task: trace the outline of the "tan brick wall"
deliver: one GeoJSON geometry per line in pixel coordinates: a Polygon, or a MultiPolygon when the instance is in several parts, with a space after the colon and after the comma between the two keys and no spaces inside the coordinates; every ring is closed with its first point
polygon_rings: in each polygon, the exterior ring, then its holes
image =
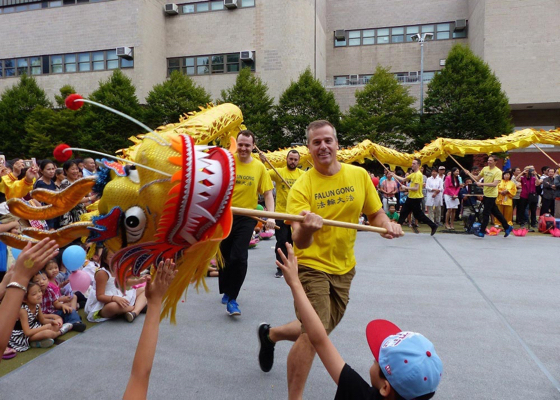
{"type": "Polygon", "coordinates": [[[486,0],[484,40],[484,57],[499,78],[512,104],[522,104],[560,102],[560,34],[560,2],[553,0],[526,0],[522,1],[502,0],[486,0]]]}

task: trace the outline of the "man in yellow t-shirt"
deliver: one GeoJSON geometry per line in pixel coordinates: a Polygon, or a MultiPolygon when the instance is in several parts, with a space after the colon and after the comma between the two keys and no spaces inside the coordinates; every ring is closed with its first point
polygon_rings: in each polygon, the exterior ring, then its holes
{"type": "MultiPolygon", "coordinates": [[[[323,226],[323,218],[358,223],[362,211],[366,214],[371,225],[382,227],[388,230],[382,237],[391,238],[402,236],[401,226],[391,223],[382,208],[382,204],[370,178],[363,168],[341,163],[337,160],[338,143],[335,128],[327,121],[314,121],[307,127],[307,144],[315,166],[296,181],[288,196],[287,213],[304,215],[303,222],[291,222],[295,253],[298,259],[299,276],[308,297],[329,334],[343,317],[349,298],[350,285],[355,272],[354,244],[356,236],[355,230],[323,226]]],[[[301,398],[307,377],[313,361],[315,350],[298,319],[285,325],[273,328],[265,322],[259,326],[258,335],[261,346],[259,354],[259,363],[262,370],[267,372],[272,368],[274,347],[277,341],[286,340],[295,341],[288,357],[288,386],[289,398],[301,398]]]]}
{"type": "Polygon", "coordinates": [[[502,178],[502,171],[494,165],[498,159],[495,155],[490,155],[487,162],[488,166],[483,168],[478,176],[471,176],[475,182],[476,185],[483,187],[483,219],[481,225],[480,230],[476,235],[480,237],[484,237],[488,223],[490,218],[490,214],[494,215],[500,222],[504,228],[504,237],[509,236],[513,229],[513,226],[509,225],[507,221],[499,210],[496,201],[498,194],[498,186],[502,178]],[[483,178],[485,179],[482,183],[479,181],[483,178]]]}
{"type": "MultiPolygon", "coordinates": [[[[246,216],[234,215],[231,233],[220,245],[220,251],[224,260],[224,267],[219,276],[219,289],[222,296],[222,304],[226,304],[228,314],[234,316],[241,314],[237,300],[239,293],[244,281],[247,271],[248,248],[257,221],[246,216]]],[[[251,154],[254,147],[254,134],[250,131],[246,130],[240,132],[237,137],[237,152],[235,156],[236,168],[236,181],[232,196],[232,206],[250,209],[255,209],[258,203],[258,193],[263,194],[266,206],[269,211],[274,211],[273,184],[264,166],[260,161],[253,158],[251,154]]],[[[267,219],[266,229],[273,229],[275,225],[275,219],[267,219]]]]}
{"type": "MultiPolygon", "coordinates": [[[[286,163],[286,167],[268,170],[268,173],[271,179],[276,185],[276,203],[275,208],[276,212],[285,213],[289,190],[301,175],[305,172],[298,168],[300,157],[298,150],[290,150],[287,155],[286,163]]],[[[287,254],[286,243],[293,244],[291,233],[291,226],[282,221],[275,222],[279,228],[275,231],[276,243],[275,249],[276,261],[282,262],[278,252],[279,247],[285,255],[287,254]]],[[[281,269],[277,268],[275,277],[280,279],[283,275],[281,269]]],[[[261,160],[265,163],[264,155],[261,154],[261,160]]]]}
{"type": "MultiPolygon", "coordinates": [[[[418,159],[414,159],[412,163],[412,173],[405,178],[398,177],[397,174],[393,175],[402,185],[408,192],[408,196],[403,206],[400,211],[400,215],[398,223],[402,225],[411,212],[412,212],[417,221],[425,223],[430,226],[432,236],[436,233],[438,225],[425,215],[422,209],[423,190],[423,176],[420,171],[421,161],[418,159]],[[407,187],[406,185],[407,181],[411,183],[407,187]]],[[[417,227],[413,227],[415,233],[419,233],[417,227]]]]}

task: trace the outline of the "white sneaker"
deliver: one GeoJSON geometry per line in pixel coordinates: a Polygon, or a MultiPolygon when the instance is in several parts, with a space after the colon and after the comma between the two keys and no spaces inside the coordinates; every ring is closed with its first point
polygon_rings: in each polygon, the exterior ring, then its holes
{"type": "Polygon", "coordinates": [[[63,324],[60,330],[61,334],[62,335],[63,335],[71,330],[72,330],[73,326],[71,323],[67,323],[63,324]]]}

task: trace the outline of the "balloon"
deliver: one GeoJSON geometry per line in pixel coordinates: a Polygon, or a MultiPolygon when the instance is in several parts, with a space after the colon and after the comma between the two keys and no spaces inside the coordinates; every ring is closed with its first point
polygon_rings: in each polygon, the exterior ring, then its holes
{"type": "Polygon", "coordinates": [[[22,251],[22,250],[14,248],[11,249],[11,250],[13,258],[15,259],[13,260],[16,260],[22,251]]]}
{"type": "Polygon", "coordinates": [[[72,245],[65,249],[62,256],[62,261],[65,267],[70,271],[75,271],[79,269],[84,263],[86,259],[86,254],[85,250],[81,247],[77,245],[72,245]]]}
{"type": "Polygon", "coordinates": [[[262,205],[258,204],[256,208],[257,210],[264,211],[264,209],[262,205]]]}
{"type": "Polygon", "coordinates": [[[377,188],[379,184],[379,179],[378,177],[374,177],[373,179],[372,177],[372,181],[375,187],[377,188]]]}
{"type": "Polygon", "coordinates": [[[91,279],[90,275],[86,272],[82,270],[78,270],[70,274],[69,281],[73,291],[78,291],[84,293],[86,292],[91,284],[91,279]]]}

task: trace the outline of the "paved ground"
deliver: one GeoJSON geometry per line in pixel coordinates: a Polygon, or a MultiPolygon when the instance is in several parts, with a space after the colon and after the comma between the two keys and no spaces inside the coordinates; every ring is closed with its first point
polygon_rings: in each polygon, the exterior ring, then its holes
{"type": "MultiPolygon", "coordinates": [[[[366,377],[373,358],[365,341],[365,325],[373,318],[388,318],[404,329],[422,332],[433,341],[444,364],[444,376],[435,399],[560,399],[560,346],[558,300],[560,277],[558,270],[558,239],[547,236],[516,238],[490,237],[479,239],[472,236],[439,234],[435,236],[409,234],[396,241],[381,240],[376,234],[359,233],[356,248],[358,271],[352,287],[350,304],[346,316],[331,337],[346,361],[366,377]]],[[[209,279],[210,293],[190,291],[188,301],[180,303],[176,327],[163,322],[148,397],[156,399],[287,399],[286,359],[290,343],[277,344],[275,365],[271,372],[263,374],[258,367],[256,328],[261,321],[280,324],[293,319],[292,299],[284,280],[274,278],[272,241],[266,241],[250,252],[250,270],[239,301],[243,315],[238,318],[228,317],[217,293],[217,278],[209,279]]],[[[141,316],[133,325],[118,321],[104,323],[68,341],[0,379],[0,399],[25,399],[39,396],[43,399],[114,399],[122,397],[143,320],[141,316]]],[[[333,399],[336,387],[317,358],[309,378],[305,397],[311,399],[333,399]]]]}

